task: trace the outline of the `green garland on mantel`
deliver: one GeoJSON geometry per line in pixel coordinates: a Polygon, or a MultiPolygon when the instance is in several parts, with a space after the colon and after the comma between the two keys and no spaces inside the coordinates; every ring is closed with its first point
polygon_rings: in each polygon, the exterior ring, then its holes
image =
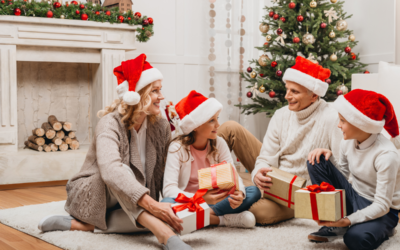
{"type": "Polygon", "coordinates": [[[55,1],[42,2],[38,2],[26,0],[0,0],[0,15],[23,16],[54,18],[69,19],[89,21],[116,23],[126,23],[130,25],[141,25],[137,29],[137,40],[140,42],[147,42],[154,33],[153,30],[153,19],[146,16],[142,16],[139,12],[134,13],[130,10],[124,13],[120,13],[118,7],[111,8],[103,7],[101,5],[89,3],[83,3],[79,4],[75,0],[64,5],[55,1]]]}

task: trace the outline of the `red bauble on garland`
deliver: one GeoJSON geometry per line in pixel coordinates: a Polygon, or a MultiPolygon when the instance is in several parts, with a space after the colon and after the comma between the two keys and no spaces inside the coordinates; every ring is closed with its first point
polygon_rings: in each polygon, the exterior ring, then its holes
{"type": "Polygon", "coordinates": [[[81,15],[81,20],[88,20],[88,15],[84,13],[81,15]]]}
{"type": "Polygon", "coordinates": [[[124,21],[124,17],[122,16],[118,16],[118,21],[119,19],[120,23],[123,23],[124,21]]]}
{"type": "Polygon", "coordinates": [[[81,13],[79,12],[81,11],[77,10],[74,12],[78,15],[81,13]]]}
{"type": "Polygon", "coordinates": [[[78,2],[76,1],[71,1],[71,4],[78,5],[78,2]]]}
{"type": "Polygon", "coordinates": [[[365,73],[363,74],[369,74],[371,73],[367,70],[363,72],[365,73]]]}
{"type": "Polygon", "coordinates": [[[79,8],[82,9],[86,8],[85,7],[85,5],[84,4],[80,4],[79,8]]]}
{"type": "Polygon", "coordinates": [[[273,19],[275,20],[279,19],[279,14],[274,14],[273,19]]]}
{"type": "Polygon", "coordinates": [[[19,8],[15,8],[14,11],[14,15],[19,16],[21,15],[21,10],[19,8]]]}
{"type": "Polygon", "coordinates": [[[47,11],[46,15],[48,18],[52,18],[53,16],[53,12],[49,10],[50,11],[47,11]]]}
{"type": "Polygon", "coordinates": [[[111,12],[110,11],[106,11],[105,14],[109,16],[111,15],[111,12]]]}
{"type": "Polygon", "coordinates": [[[355,53],[351,53],[350,56],[352,60],[356,60],[356,58],[357,58],[355,53]]]}
{"type": "Polygon", "coordinates": [[[150,25],[154,24],[153,23],[153,18],[150,17],[148,18],[147,19],[150,25]]]}
{"type": "Polygon", "coordinates": [[[345,50],[345,51],[348,55],[351,51],[351,48],[350,47],[346,47],[345,50]]]}
{"type": "Polygon", "coordinates": [[[274,68],[279,64],[275,61],[274,60],[271,64],[271,67],[274,68]]]}
{"type": "Polygon", "coordinates": [[[273,17],[275,13],[272,11],[270,13],[269,11],[269,16],[272,17],[273,17]]]}
{"type": "Polygon", "coordinates": [[[299,22],[303,22],[304,21],[304,17],[302,15],[298,15],[300,16],[297,16],[297,21],[299,22]]]}
{"type": "Polygon", "coordinates": [[[272,98],[273,98],[277,95],[276,94],[273,90],[269,92],[269,96],[272,98]]]}
{"type": "Polygon", "coordinates": [[[329,78],[324,81],[329,85],[331,84],[331,78],[330,80],[329,78]]]}
{"type": "Polygon", "coordinates": [[[59,8],[63,5],[59,2],[55,2],[53,5],[54,8],[59,8]]]}
{"type": "Polygon", "coordinates": [[[299,37],[295,37],[294,39],[293,37],[293,43],[299,43],[300,42],[300,38],[299,37]]]}
{"type": "Polygon", "coordinates": [[[248,67],[247,70],[248,73],[251,73],[253,69],[250,67],[248,67]]]}
{"type": "Polygon", "coordinates": [[[277,29],[277,34],[280,35],[283,33],[283,30],[280,28],[277,29]]]}
{"type": "Polygon", "coordinates": [[[320,26],[323,30],[324,29],[327,27],[327,24],[325,23],[321,23],[320,26]]]}
{"type": "Polygon", "coordinates": [[[129,20],[131,20],[131,17],[126,18],[129,20]]]}
{"type": "Polygon", "coordinates": [[[140,12],[136,12],[134,15],[140,18],[141,17],[141,13],[140,12]]]}
{"type": "Polygon", "coordinates": [[[283,73],[281,70],[277,70],[279,71],[276,71],[276,76],[281,77],[283,73]]]}
{"type": "Polygon", "coordinates": [[[248,93],[246,94],[248,98],[252,98],[253,97],[253,93],[249,91],[250,92],[246,92],[248,93]]]}
{"type": "Polygon", "coordinates": [[[142,24],[143,26],[147,26],[149,23],[150,22],[146,19],[144,20],[143,20],[142,24]]]}
{"type": "Polygon", "coordinates": [[[281,17],[280,19],[284,24],[286,22],[286,18],[285,17],[281,17]]]}
{"type": "Polygon", "coordinates": [[[95,12],[96,15],[100,15],[100,12],[98,11],[95,12]]]}

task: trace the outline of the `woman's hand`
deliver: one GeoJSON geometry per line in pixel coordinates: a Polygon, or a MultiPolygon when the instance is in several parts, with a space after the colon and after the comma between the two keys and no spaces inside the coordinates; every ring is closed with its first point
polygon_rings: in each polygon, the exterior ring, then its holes
{"type": "Polygon", "coordinates": [[[207,204],[214,205],[226,198],[228,195],[228,191],[226,191],[221,193],[217,193],[220,192],[220,189],[214,189],[212,190],[208,190],[206,194],[203,197],[207,204]]]}
{"type": "Polygon", "coordinates": [[[332,153],[331,151],[327,149],[319,148],[320,149],[316,149],[310,152],[308,156],[308,160],[313,166],[315,163],[315,158],[317,161],[317,163],[320,163],[320,156],[323,155],[324,155],[327,162],[332,155],[332,153]]]}
{"type": "Polygon", "coordinates": [[[259,170],[258,171],[254,177],[254,184],[260,189],[264,191],[268,191],[272,185],[272,180],[271,178],[266,176],[267,173],[272,171],[272,169],[268,167],[264,167],[266,168],[262,168],[259,170]]]}
{"type": "Polygon", "coordinates": [[[315,221],[317,222],[319,226],[336,227],[347,227],[351,225],[351,223],[349,219],[347,218],[343,218],[335,222],[323,221],[315,221]]]}
{"type": "Polygon", "coordinates": [[[230,205],[232,209],[236,209],[237,208],[243,203],[244,195],[242,191],[236,191],[232,194],[231,194],[229,198],[228,198],[230,205]]]}

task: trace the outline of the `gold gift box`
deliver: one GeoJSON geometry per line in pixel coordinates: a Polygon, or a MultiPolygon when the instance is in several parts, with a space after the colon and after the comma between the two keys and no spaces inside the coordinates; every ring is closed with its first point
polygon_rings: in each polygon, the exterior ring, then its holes
{"type": "Polygon", "coordinates": [[[267,173],[267,176],[271,178],[273,184],[269,191],[264,191],[263,197],[285,206],[294,209],[295,205],[295,200],[294,196],[296,191],[302,188],[306,185],[306,179],[297,176],[293,182],[292,185],[290,201],[289,200],[289,196],[290,184],[295,176],[295,175],[286,172],[277,168],[272,167],[272,171],[267,173]]]}
{"type": "MultiPolygon", "coordinates": [[[[219,189],[224,190],[229,190],[236,185],[236,186],[235,190],[239,190],[239,186],[238,177],[237,173],[233,167],[230,163],[224,163],[226,164],[217,165],[216,168],[216,178],[217,184],[219,189]]],[[[206,168],[198,170],[199,189],[207,189],[209,190],[214,189],[212,185],[211,170],[211,166],[210,168],[206,168]]]]}
{"type": "MultiPolygon", "coordinates": [[[[340,190],[334,191],[317,193],[315,194],[316,198],[317,216],[318,220],[325,221],[330,221],[334,222],[346,216],[346,201],[345,190],[341,190],[342,192],[342,198],[340,190]]],[[[296,205],[295,212],[295,218],[315,219],[313,215],[312,207],[311,202],[310,191],[306,190],[298,190],[295,194],[295,201],[296,205]]]]}

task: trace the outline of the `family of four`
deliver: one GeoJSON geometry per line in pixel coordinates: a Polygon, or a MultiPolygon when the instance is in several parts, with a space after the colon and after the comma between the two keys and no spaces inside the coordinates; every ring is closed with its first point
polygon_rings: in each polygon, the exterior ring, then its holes
{"type": "Polygon", "coordinates": [[[218,118],[223,106],[215,99],[206,97],[194,91],[174,106],[179,117],[179,134],[171,139],[171,124],[160,115],[160,103],[164,98],[161,92],[163,76],[160,71],[150,65],[143,54],[136,58],[124,62],[113,71],[118,80],[117,91],[119,98],[98,113],[100,120],[96,128],[93,140],[81,170],[66,185],[68,196],[65,207],[70,216],[53,215],[42,219],[39,224],[39,229],[44,232],[58,230],[79,230],[97,233],[127,233],[151,231],[162,245],[163,249],[193,249],[176,235],[182,230],[182,220],[176,216],[170,206],[181,192],[191,198],[199,188],[197,171],[223,161],[233,163],[232,150],[251,174],[255,186],[245,187],[239,176],[239,190],[231,194],[222,190],[209,190],[203,197],[210,207],[210,224],[218,226],[252,228],[257,224],[270,224],[293,218],[294,210],[260,197],[274,184],[266,174],[274,167],[304,178],[311,184],[330,183],[336,188],[345,190],[348,216],[335,222],[318,221],[320,230],[309,235],[309,241],[326,242],[341,236],[349,249],[376,249],[395,232],[400,206],[400,156],[396,146],[400,149],[399,128],[392,105],[383,95],[371,91],[354,90],[330,104],[321,99],[327,92],[328,84],[324,82],[330,75],[330,71],[301,57],[297,58],[294,66],[286,71],[283,78],[287,91],[285,97],[289,104],[277,111],[271,119],[263,143],[259,141],[248,131],[237,123],[230,121],[219,126],[218,118]],[[379,133],[384,127],[392,137],[391,141],[379,133]]]}

